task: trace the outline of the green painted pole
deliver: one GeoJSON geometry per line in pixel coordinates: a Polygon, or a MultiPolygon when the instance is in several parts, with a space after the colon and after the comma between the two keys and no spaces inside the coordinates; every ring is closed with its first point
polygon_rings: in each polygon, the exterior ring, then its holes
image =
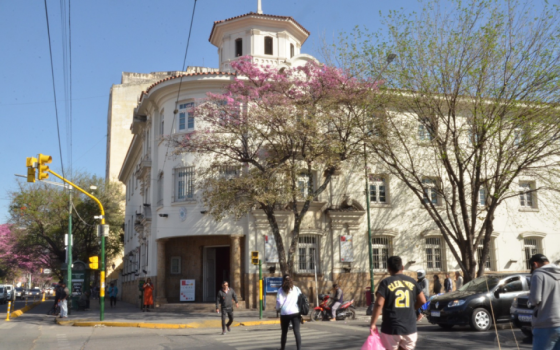
{"type": "Polygon", "coordinates": [[[370,211],[370,198],[369,179],[367,161],[367,157],[366,146],[364,142],[364,160],[365,182],[366,204],[367,211],[366,213],[367,217],[368,239],[369,262],[370,278],[370,288],[372,303],[373,305],[374,295],[374,270],[373,263],[372,240],[371,226],[370,211]]]}
{"type": "Polygon", "coordinates": [[[259,319],[262,319],[263,317],[263,288],[262,269],[262,261],[263,260],[259,259],[259,319]]]}
{"type": "Polygon", "coordinates": [[[73,261],[72,248],[73,244],[72,233],[72,194],[70,189],[69,194],[69,216],[68,239],[68,253],[67,276],[67,283],[70,294],[68,299],[70,305],[67,306],[69,316],[71,314],[72,296],[71,298],[72,292],[72,267],[73,261]]]}

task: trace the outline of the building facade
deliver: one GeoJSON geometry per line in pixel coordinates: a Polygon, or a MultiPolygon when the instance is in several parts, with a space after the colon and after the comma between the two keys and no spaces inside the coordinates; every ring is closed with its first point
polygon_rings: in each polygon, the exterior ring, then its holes
{"type": "MultiPolygon", "coordinates": [[[[197,130],[197,118],[189,111],[195,102],[204,99],[208,92],[219,93],[233,77],[230,62],[241,56],[250,56],[255,62],[281,68],[302,65],[316,59],[299,51],[310,33],[291,17],[251,13],[214,23],[209,41],[218,48],[220,67],[216,69],[196,67],[184,73],[166,77],[146,86],[132,111],[126,116],[132,135],[118,178],[126,187],[125,254],[121,276],[123,299],[135,303],[139,301],[138,282],[150,276],[156,287],[156,304],[181,302],[181,280],[194,280],[194,302],[213,302],[222,281],[227,280],[242,298],[246,308],[257,307],[258,269],[250,263],[250,251],[260,251],[266,276],[280,276],[272,233],[264,213],[255,210],[239,220],[227,219],[217,222],[210,216],[200,200],[200,192],[195,185],[198,158],[191,154],[175,154],[166,141],[166,137],[186,134],[197,130]]],[[[354,298],[359,305],[365,302],[364,292],[369,285],[368,244],[372,246],[376,282],[386,275],[386,258],[391,255],[401,255],[407,272],[425,269],[431,274],[460,270],[441,235],[418,200],[406,186],[390,176],[378,165],[370,164],[370,210],[373,239],[368,243],[363,166],[348,164],[334,179],[328,187],[312,204],[302,223],[296,258],[295,282],[313,299],[315,295],[328,289],[335,281],[342,285],[346,298],[354,298]]],[[[527,258],[537,252],[547,254],[552,261],[560,260],[560,228],[555,207],[532,192],[520,192],[519,198],[509,198],[497,213],[489,260],[484,263],[489,271],[502,272],[527,270],[527,258]]],[[[293,216],[288,210],[276,212],[286,247],[290,242],[289,232],[293,226],[293,216]]],[[[518,185],[522,188],[535,180],[522,178],[518,185]]],[[[426,194],[426,200],[439,201],[435,192],[426,194]]],[[[422,129],[418,128],[418,138],[422,139],[422,129]]]]}

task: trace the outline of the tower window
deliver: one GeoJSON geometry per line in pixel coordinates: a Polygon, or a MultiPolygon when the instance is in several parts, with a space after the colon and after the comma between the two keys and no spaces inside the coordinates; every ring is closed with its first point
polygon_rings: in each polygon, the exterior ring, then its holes
{"type": "Polygon", "coordinates": [[[243,55],[242,51],[243,41],[241,38],[235,40],[235,57],[240,57],[243,55]]]}
{"type": "Polygon", "coordinates": [[[273,55],[273,38],[268,36],[264,38],[265,50],[265,54],[268,55],[273,55]]]}
{"type": "Polygon", "coordinates": [[[294,57],[295,53],[295,49],[293,44],[290,44],[290,58],[294,57]]]}

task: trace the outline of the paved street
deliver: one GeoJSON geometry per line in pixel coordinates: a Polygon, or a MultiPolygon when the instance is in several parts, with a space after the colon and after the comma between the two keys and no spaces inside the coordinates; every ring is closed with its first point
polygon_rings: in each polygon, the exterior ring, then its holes
{"type": "MultiPolygon", "coordinates": [[[[76,349],[91,350],[121,349],[148,350],[158,349],[165,350],[188,349],[245,350],[269,350],[279,348],[280,329],[278,325],[251,327],[232,327],[232,332],[224,336],[220,335],[219,329],[200,329],[166,330],[127,328],[95,327],[67,327],[55,325],[53,317],[45,315],[52,303],[46,302],[11,322],[0,321],[1,349],[44,350],[72,350],[76,349]]],[[[350,322],[322,323],[306,323],[302,328],[303,349],[360,349],[368,333],[367,321],[362,319],[350,322]]],[[[435,326],[423,323],[419,328],[420,338],[417,349],[422,350],[444,349],[451,348],[458,350],[477,349],[477,350],[498,349],[495,334],[491,332],[478,333],[466,328],[444,331],[435,326]]],[[[511,329],[499,331],[502,349],[517,349],[511,329]]],[[[514,331],[518,340],[520,349],[531,349],[531,344],[525,341],[520,331],[514,331]]],[[[289,334],[287,350],[295,349],[293,335],[289,334]]]]}

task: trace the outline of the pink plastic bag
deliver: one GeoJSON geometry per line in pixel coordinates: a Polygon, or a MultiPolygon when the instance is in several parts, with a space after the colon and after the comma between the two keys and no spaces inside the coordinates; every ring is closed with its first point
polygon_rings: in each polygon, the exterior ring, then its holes
{"type": "Polygon", "coordinates": [[[367,339],[363,346],[362,345],[361,350],[385,350],[381,342],[379,334],[377,330],[371,331],[370,335],[367,339]]]}

